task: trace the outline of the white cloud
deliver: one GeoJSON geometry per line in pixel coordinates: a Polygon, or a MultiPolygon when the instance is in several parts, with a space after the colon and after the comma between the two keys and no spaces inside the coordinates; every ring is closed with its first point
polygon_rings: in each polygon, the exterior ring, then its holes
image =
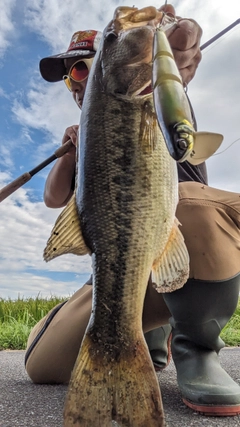
{"type": "MultiPolygon", "coordinates": [[[[91,274],[91,260],[89,256],[83,257],[79,257],[72,255],[65,255],[48,263],[45,262],[42,255],[54,223],[61,210],[61,209],[54,210],[46,208],[43,202],[33,203],[30,199],[31,190],[20,188],[1,203],[0,239],[1,243],[0,248],[0,281],[1,285],[0,292],[0,297],[6,297],[11,296],[16,298],[18,293],[30,296],[31,292],[36,294],[40,291],[44,291],[45,296],[49,296],[51,292],[58,295],[67,295],[77,289],[83,284],[77,278],[66,286],[66,282],[49,279],[48,272],[79,273],[91,274]],[[41,277],[37,272],[41,270],[41,277]],[[27,272],[31,269],[31,273],[27,272]]],[[[8,179],[8,174],[0,174],[0,186],[4,185],[8,179]]]]}
{"type": "Polygon", "coordinates": [[[46,0],[38,1],[26,0],[26,10],[25,14],[26,18],[26,23],[33,31],[38,33],[51,47],[54,53],[58,53],[66,50],[70,41],[72,34],[79,29],[101,29],[105,24],[107,19],[111,20],[112,11],[107,2],[102,3],[95,0],[90,0],[86,2],[79,2],[79,0],[46,0]]]}
{"type": "MultiPolygon", "coordinates": [[[[222,133],[224,136],[224,140],[218,152],[222,152],[240,137],[239,117],[240,105],[240,80],[236,71],[240,69],[240,55],[235,55],[239,48],[239,44],[240,24],[237,32],[233,32],[229,37],[224,38],[213,48],[203,53],[203,57],[198,70],[194,79],[189,86],[189,94],[193,104],[198,122],[198,129],[222,133]]],[[[207,161],[209,176],[209,183],[216,187],[231,191],[239,192],[240,172],[239,168],[240,146],[240,142],[236,142],[235,144],[222,154],[213,157],[207,161]]]]}
{"type": "MultiPolygon", "coordinates": [[[[43,291],[47,297],[49,293],[64,295],[71,293],[82,285],[77,278],[67,284],[62,280],[52,280],[47,276],[49,272],[91,273],[90,257],[63,256],[46,264],[42,258],[42,253],[54,222],[59,212],[46,208],[43,202],[32,202],[34,190],[30,188],[21,188],[0,204],[0,284],[0,296],[17,296],[18,291],[26,296],[43,291]]],[[[240,25],[203,52],[203,58],[195,77],[189,86],[189,95],[195,110],[200,130],[222,132],[225,137],[223,149],[240,137],[239,122],[240,100],[239,71],[240,67],[239,42],[240,25]]],[[[22,127],[22,133],[31,143],[31,130],[37,129],[43,132],[43,142],[36,147],[39,162],[45,158],[50,149],[54,149],[61,144],[61,140],[66,127],[78,123],[80,113],[63,83],[49,84],[42,80],[38,74],[21,92],[14,92],[13,113],[17,121],[22,127]]],[[[24,0],[25,10],[25,26],[48,44],[53,54],[66,50],[72,34],[77,30],[93,28],[101,30],[111,18],[116,5],[131,5],[128,0],[101,4],[97,1],[79,2],[79,0],[24,0]]],[[[202,0],[180,0],[175,2],[177,13],[182,16],[196,19],[203,28],[203,43],[230,24],[240,15],[240,3],[236,4],[235,0],[229,0],[228,5],[223,0],[206,2],[202,0]]],[[[240,173],[239,167],[240,153],[240,143],[236,144],[223,154],[212,158],[208,162],[210,184],[231,191],[239,191],[240,173]]],[[[0,36],[0,55],[11,42],[13,24],[12,15],[16,1],[2,0],[4,4],[3,25],[0,36]]],[[[12,170],[11,150],[15,143],[10,138],[6,138],[10,143],[2,146],[0,155],[6,167],[12,170]]],[[[10,172],[0,172],[0,183],[1,187],[12,179],[10,172]]],[[[148,2],[140,0],[136,7],[146,6],[148,2]]],[[[0,96],[5,96],[5,89],[2,85],[0,96]]],[[[154,1],[150,3],[158,7],[160,2],[154,1]]],[[[21,31],[22,22],[19,27],[16,31],[21,31]]],[[[36,59],[39,53],[34,52],[36,59]]]]}
{"type": "Polygon", "coordinates": [[[27,298],[31,297],[35,298],[38,296],[41,298],[50,298],[51,296],[64,297],[68,298],[75,292],[84,284],[79,281],[78,280],[65,282],[60,280],[53,280],[48,277],[40,276],[36,274],[31,274],[23,272],[13,273],[8,277],[0,272],[0,281],[1,285],[0,292],[0,298],[9,299],[7,298],[16,299],[19,297],[23,298],[27,298]]]}
{"type": "Polygon", "coordinates": [[[17,0],[1,0],[1,4],[0,31],[0,57],[4,55],[6,49],[10,44],[11,41],[14,37],[14,23],[12,19],[12,15],[16,1],[17,0]]]}
{"type": "Polygon", "coordinates": [[[8,144],[2,145],[4,144],[0,145],[0,166],[3,166],[10,169],[13,167],[13,162],[11,158],[11,152],[8,144]]]}
{"type": "Polygon", "coordinates": [[[20,124],[30,127],[51,132],[52,134],[56,133],[56,129],[58,125],[60,116],[63,117],[62,112],[66,113],[67,117],[66,122],[72,114],[73,106],[73,102],[68,102],[68,96],[70,99],[70,94],[66,93],[62,84],[56,84],[46,87],[32,83],[31,87],[27,93],[27,102],[24,103],[16,99],[14,101],[12,110],[20,124]],[[69,107],[71,111],[69,115],[68,113],[69,107]]]}
{"type": "Polygon", "coordinates": [[[10,174],[8,172],[4,172],[0,171],[0,184],[2,188],[5,184],[6,185],[10,178],[10,174]]]}
{"type": "MultiPolygon", "coordinates": [[[[224,133],[223,149],[240,136],[238,124],[239,100],[238,94],[240,89],[238,74],[236,79],[236,70],[240,70],[240,55],[235,55],[239,48],[239,27],[225,35],[218,41],[203,51],[203,58],[195,77],[189,87],[189,95],[194,107],[199,125],[199,130],[206,130],[224,133]]],[[[105,25],[111,18],[114,8],[118,5],[129,5],[129,1],[120,1],[105,10],[103,6],[92,1],[83,4],[79,8],[79,2],[75,0],[70,3],[62,0],[48,0],[31,2],[27,0],[27,24],[47,41],[55,54],[66,49],[72,33],[80,28],[97,28],[102,30],[105,25]],[[95,14],[89,14],[90,9],[95,10],[95,14]],[[50,20],[45,18],[50,15],[55,17],[50,20]]],[[[14,105],[14,111],[18,120],[26,126],[31,126],[49,132],[49,137],[55,144],[60,143],[65,127],[79,122],[79,113],[71,98],[70,94],[65,91],[60,83],[48,85],[43,83],[33,84],[27,94],[28,106],[16,101],[14,105]]],[[[236,20],[238,6],[234,0],[230,0],[227,9],[224,1],[208,3],[206,17],[206,5],[204,0],[196,0],[191,2],[184,0],[176,3],[175,7],[179,15],[196,19],[203,28],[203,43],[207,40],[236,20]]],[[[210,182],[216,183],[219,176],[219,183],[226,189],[233,188],[237,191],[237,185],[233,185],[232,173],[238,173],[237,163],[224,180],[219,172],[224,166],[226,155],[208,161],[210,182]]],[[[49,142],[41,145],[41,158],[49,146],[49,142]]],[[[138,7],[146,6],[146,1],[139,1],[138,7]]],[[[237,143],[233,152],[238,152],[239,148],[237,143]]],[[[153,0],[152,4],[158,7],[159,3],[153,0]]]]}
{"type": "Polygon", "coordinates": [[[0,87],[0,97],[2,97],[8,99],[9,99],[9,95],[6,93],[2,87],[0,87]]]}
{"type": "Polygon", "coordinates": [[[224,29],[226,27],[231,24],[239,17],[240,11],[240,3],[233,0],[229,0],[227,4],[224,0],[213,1],[215,0],[206,2],[205,0],[177,0],[174,4],[175,8],[177,12],[180,16],[189,18],[194,19],[199,23],[203,30],[203,36],[202,40],[205,41],[224,29]]]}
{"type": "Polygon", "coordinates": [[[26,131],[27,128],[37,129],[45,132],[45,142],[38,147],[38,153],[36,157],[38,157],[40,161],[44,160],[46,153],[49,153],[49,148],[55,150],[56,146],[60,146],[65,129],[71,125],[79,124],[80,111],[74,102],[69,91],[66,90],[65,86],[61,81],[55,84],[39,83],[34,83],[33,80],[30,84],[30,88],[26,95],[26,102],[23,103],[20,99],[14,99],[12,110],[16,119],[26,131]]]}

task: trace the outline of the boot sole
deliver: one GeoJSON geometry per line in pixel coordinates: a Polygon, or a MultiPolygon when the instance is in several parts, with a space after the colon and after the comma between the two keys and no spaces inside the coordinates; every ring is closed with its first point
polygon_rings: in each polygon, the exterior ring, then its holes
{"type": "Polygon", "coordinates": [[[182,401],[183,399],[184,404],[195,411],[196,411],[203,415],[212,416],[222,416],[220,417],[229,416],[235,416],[239,414],[240,414],[240,405],[224,406],[207,406],[195,404],[183,398],[182,401]]]}

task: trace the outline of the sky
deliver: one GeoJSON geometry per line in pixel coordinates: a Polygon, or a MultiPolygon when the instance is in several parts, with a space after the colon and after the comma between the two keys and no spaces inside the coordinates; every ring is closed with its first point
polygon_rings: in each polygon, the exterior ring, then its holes
{"type": "MultiPolygon", "coordinates": [[[[80,111],[73,101],[63,82],[49,83],[42,79],[39,72],[39,62],[41,58],[66,51],[73,33],[82,29],[96,29],[102,31],[110,20],[116,7],[125,5],[133,6],[129,1],[71,0],[0,0],[0,175],[0,189],[24,173],[32,169],[52,154],[60,145],[66,127],[79,123],[80,111]]],[[[46,178],[52,165],[41,171],[26,184],[6,199],[0,203],[0,298],[26,298],[33,297],[70,296],[85,283],[91,272],[91,260],[89,256],[64,255],[48,263],[43,262],[42,254],[54,222],[62,209],[51,209],[46,207],[43,201],[43,191],[46,178]]],[[[228,191],[240,192],[240,24],[203,51],[203,57],[196,74],[188,88],[188,93],[195,111],[199,130],[216,132],[224,134],[224,140],[216,155],[207,161],[209,185],[228,191]]],[[[203,29],[202,44],[240,18],[240,0],[176,0],[172,2],[179,16],[196,20],[203,29]]],[[[159,8],[163,3],[140,0],[133,4],[139,8],[151,5],[159,8]]]]}

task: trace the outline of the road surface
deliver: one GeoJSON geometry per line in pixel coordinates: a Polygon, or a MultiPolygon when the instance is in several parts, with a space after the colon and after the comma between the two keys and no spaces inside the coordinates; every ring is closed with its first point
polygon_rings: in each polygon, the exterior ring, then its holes
{"type": "MultiPolygon", "coordinates": [[[[62,427],[63,420],[62,415],[65,394],[68,386],[60,385],[35,385],[31,382],[26,373],[24,367],[24,351],[0,351],[0,427],[62,427]]],[[[219,418],[217,417],[206,417],[194,412],[183,404],[178,390],[176,378],[176,372],[172,360],[170,364],[164,371],[158,374],[162,394],[165,413],[167,423],[167,427],[240,427],[240,416],[219,418]]],[[[225,348],[220,353],[220,358],[223,366],[236,382],[240,384],[240,348],[225,348]]]]}

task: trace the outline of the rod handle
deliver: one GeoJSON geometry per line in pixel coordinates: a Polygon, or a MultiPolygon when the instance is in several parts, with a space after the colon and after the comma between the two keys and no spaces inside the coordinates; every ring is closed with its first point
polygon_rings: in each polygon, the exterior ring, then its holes
{"type": "Polygon", "coordinates": [[[73,145],[71,139],[69,139],[69,140],[57,149],[54,153],[57,158],[59,158],[63,156],[64,154],[68,152],[73,145]]]}
{"type": "Polygon", "coordinates": [[[10,195],[30,180],[32,176],[31,176],[29,172],[25,172],[25,173],[1,189],[0,190],[0,202],[1,202],[10,195]]]}
{"type": "Polygon", "coordinates": [[[61,157],[66,153],[68,152],[72,145],[72,143],[70,139],[66,142],[66,143],[58,148],[54,153],[54,154],[39,165],[32,170],[28,172],[26,172],[7,185],[1,189],[0,190],[0,202],[1,202],[19,188],[29,181],[32,177],[34,175],[41,170],[46,166],[56,159],[61,157]]]}

